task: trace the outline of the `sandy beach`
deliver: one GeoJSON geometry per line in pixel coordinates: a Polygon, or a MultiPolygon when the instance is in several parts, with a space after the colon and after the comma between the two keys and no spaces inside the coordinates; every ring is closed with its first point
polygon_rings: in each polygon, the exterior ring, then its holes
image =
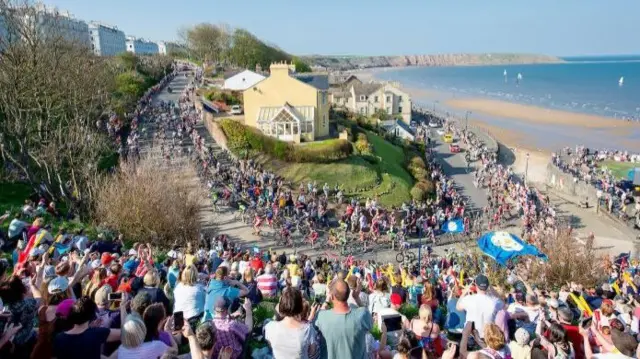
{"type": "Polygon", "coordinates": [[[640,126],[639,122],[631,122],[613,118],[549,109],[538,107],[488,99],[469,99],[464,98],[447,100],[446,104],[453,107],[472,111],[489,115],[526,121],[553,125],[558,124],[583,127],[597,129],[609,129],[614,131],[620,129],[625,129],[640,126]]]}

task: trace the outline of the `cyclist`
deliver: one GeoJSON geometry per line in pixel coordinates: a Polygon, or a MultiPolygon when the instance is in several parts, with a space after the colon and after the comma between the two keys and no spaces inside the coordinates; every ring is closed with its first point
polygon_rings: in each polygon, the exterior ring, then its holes
{"type": "Polygon", "coordinates": [[[237,212],[237,216],[243,220],[244,221],[245,216],[247,209],[246,205],[243,203],[239,203],[237,212]]]}
{"type": "Polygon", "coordinates": [[[255,215],[253,229],[253,234],[259,236],[260,236],[261,233],[260,228],[263,222],[264,218],[262,217],[257,213],[255,215]]]}

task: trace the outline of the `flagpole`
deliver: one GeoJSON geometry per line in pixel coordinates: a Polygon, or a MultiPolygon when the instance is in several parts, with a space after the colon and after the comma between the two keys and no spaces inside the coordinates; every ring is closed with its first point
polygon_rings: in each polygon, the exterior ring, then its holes
{"type": "Polygon", "coordinates": [[[422,234],[420,230],[419,232],[419,237],[418,260],[418,273],[422,272],[421,271],[421,257],[422,239],[422,234]]]}

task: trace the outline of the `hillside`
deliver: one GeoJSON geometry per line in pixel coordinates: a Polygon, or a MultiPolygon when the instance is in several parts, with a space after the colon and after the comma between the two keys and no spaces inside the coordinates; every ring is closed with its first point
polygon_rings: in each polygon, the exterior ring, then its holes
{"type": "Polygon", "coordinates": [[[312,66],[321,66],[333,69],[346,70],[362,68],[383,67],[429,66],[459,66],[482,65],[524,64],[547,63],[554,63],[563,62],[563,60],[557,57],[544,55],[526,54],[439,54],[435,55],[416,55],[394,56],[327,56],[315,55],[302,57],[303,61],[312,66]]]}

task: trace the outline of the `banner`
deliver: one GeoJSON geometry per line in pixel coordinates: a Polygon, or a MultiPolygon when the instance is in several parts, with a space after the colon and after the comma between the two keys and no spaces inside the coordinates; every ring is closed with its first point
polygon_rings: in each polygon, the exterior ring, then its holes
{"type": "Polygon", "coordinates": [[[505,231],[493,231],[483,234],[477,241],[478,247],[488,256],[494,259],[500,265],[505,266],[508,261],[519,256],[529,255],[536,256],[544,260],[547,259],[546,255],[540,252],[538,248],[525,242],[518,237],[505,231]]]}
{"type": "Polygon", "coordinates": [[[464,232],[464,224],[462,219],[453,219],[455,220],[450,220],[444,223],[441,228],[443,232],[448,233],[459,233],[464,232]]]}

